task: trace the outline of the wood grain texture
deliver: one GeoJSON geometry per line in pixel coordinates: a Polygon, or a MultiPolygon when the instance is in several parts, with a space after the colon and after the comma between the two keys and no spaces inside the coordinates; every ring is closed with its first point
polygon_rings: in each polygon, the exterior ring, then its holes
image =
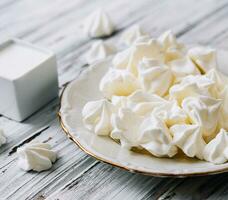
{"type": "MultiPolygon", "coordinates": [[[[180,179],[146,177],[142,175],[130,173],[99,162],[85,154],[66,137],[60,127],[56,114],[59,104],[59,100],[56,98],[22,123],[17,123],[0,115],[0,125],[5,131],[9,142],[0,148],[0,199],[100,199],[219,199],[224,199],[228,198],[227,190],[228,186],[228,178],[226,174],[207,177],[180,179]],[[39,173],[32,172],[26,173],[17,167],[16,149],[20,146],[31,141],[40,141],[49,143],[58,154],[58,159],[51,170],[39,173]]],[[[168,29],[172,29],[182,41],[190,43],[198,43],[211,45],[221,48],[228,49],[228,0],[217,1],[213,0],[190,0],[186,1],[178,0],[169,1],[149,0],[134,1],[126,0],[118,0],[112,1],[102,0],[96,1],[80,0],[68,1],[62,0],[48,1],[42,0],[38,1],[22,0],[0,0],[0,41],[12,36],[20,38],[51,49],[57,54],[58,62],[59,87],[61,92],[64,85],[78,76],[83,69],[87,67],[85,60],[83,56],[94,40],[90,39],[81,33],[79,26],[84,17],[95,9],[102,7],[109,12],[116,26],[116,34],[106,39],[109,42],[117,42],[122,31],[127,27],[138,22],[146,31],[155,36],[168,29]]]]}

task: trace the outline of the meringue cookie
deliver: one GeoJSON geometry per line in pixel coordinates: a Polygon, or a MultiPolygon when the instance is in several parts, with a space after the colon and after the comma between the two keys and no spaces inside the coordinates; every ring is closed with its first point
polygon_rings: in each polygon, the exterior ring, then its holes
{"type": "Polygon", "coordinates": [[[228,80],[227,76],[224,75],[215,69],[212,69],[208,71],[205,75],[205,77],[209,78],[209,79],[215,83],[214,85],[211,89],[211,93],[212,93],[214,97],[219,98],[220,94],[224,89],[224,87],[228,84],[228,80]]]}
{"type": "Polygon", "coordinates": [[[139,72],[139,79],[144,90],[150,93],[154,93],[160,96],[164,96],[168,91],[173,82],[173,76],[171,70],[160,62],[158,60],[148,59],[143,58],[143,59],[139,64],[138,68],[139,72]]]}
{"type": "Polygon", "coordinates": [[[186,51],[185,46],[181,43],[177,42],[175,35],[170,30],[165,32],[158,38],[158,41],[162,44],[165,56],[165,62],[169,62],[173,60],[182,58],[186,53],[186,51]]]}
{"type": "Polygon", "coordinates": [[[126,29],[121,36],[120,40],[120,44],[123,44],[127,46],[131,46],[136,40],[137,39],[142,36],[146,35],[141,29],[139,25],[137,24],[132,26],[128,28],[127,27],[127,31],[126,29]]]}
{"type": "Polygon", "coordinates": [[[41,143],[28,143],[30,144],[25,144],[24,146],[17,149],[18,160],[18,164],[20,168],[26,171],[33,170],[38,172],[46,170],[52,167],[52,162],[53,164],[56,160],[56,156],[57,157],[55,152],[51,150],[51,146],[49,144],[41,143]]]}
{"type": "Polygon", "coordinates": [[[220,113],[221,101],[211,97],[203,96],[200,96],[196,97],[188,97],[184,99],[182,103],[182,107],[190,117],[190,121],[194,124],[197,124],[203,127],[203,136],[209,137],[213,136],[216,130],[220,113]]]}
{"type": "Polygon", "coordinates": [[[170,131],[173,136],[173,144],[177,146],[189,157],[196,157],[200,159],[203,159],[203,151],[206,144],[202,136],[202,128],[198,125],[191,125],[183,124],[181,125],[175,125],[170,128],[170,131]]]}
{"type": "Polygon", "coordinates": [[[129,48],[125,50],[120,52],[115,55],[112,61],[113,66],[118,69],[126,69],[129,61],[132,49],[133,48],[129,48]]]}
{"type": "Polygon", "coordinates": [[[164,121],[168,127],[173,125],[176,124],[181,124],[188,123],[188,117],[184,110],[177,105],[177,102],[173,101],[168,101],[161,104],[154,108],[153,112],[152,110],[153,115],[157,116],[158,117],[164,121]]]}
{"type": "Polygon", "coordinates": [[[86,34],[91,37],[100,37],[107,36],[111,35],[114,31],[114,27],[112,22],[107,13],[100,9],[98,9],[92,13],[83,21],[82,26],[83,29],[86,34]]]}
{"type": "Polygon", "coordinates": [[[127,107],[133,110],[133,112],[137,113],[139,115],[145,116],[149,114],[153,111],[153,109],[162,104],[167,103],[167,101],[159,96],[155,94],[151,94],[143,91],[141,90],[137,90],[129,96],[127,98],[127,107]]]}
{"type": "Polygon", "coordinates": [[[7,142],[7,140],[4,134],[4,132],[1,128],[0,130],[0,146],[1,146],[7,142]]]}
{"type": "Polygon", "coordinates": [[[140,61],[144,58],[158,60],[162,61],[164,56],[163,55],[162,51],[162,47],[160,43],[156,40],[152,39],[147,42],[140,43],[136,43],[133,45],[131,55],[128,64],[127,69],[135,75],[137,76],[138,75],[138,71],[137,67],[140,61]]]}
{"type": "Polygon", "coordinates": [[[84,124],[87,129],[91,131],[97,135],[109,135],[112,129],[111,122],[111,116],[115,111],[115,107],[109,101],[105,99],[100,99],[102,100],[88,102],[84,107],[82,111],[82,115],[84,124]]]}
{"type": "Polygon", "coordinates": [[[197,96],[201,95],[208,96],[212,96],[210,92],[210,90],[214,84],[214,82],[206,77],[204,76],[197,75],[193,76],[194,75],[191,75],[184,77],[180,83],[178,84],[173,85],[170,89],[169,92],[170,99],[176,99],[180,106],[183,99],[189,96],[197,96]]]}
{"type": "Polygon", "coordinates": [[[200,72],[193,62],[192,61],[192,60],[187,57],[183,57],[183,58],[175,60],[172,61],[168,63],[175,77],[175,82],[180,82],[183,77],[190,75],[196,75],[200,74],[200,72]]]}
{"type": "Polygon", "coordinates": [[[102,40],[100,40],[95,42],[94,42],[89,50],[86,54],[86,59],[88,64],[92,64],[94,62],[105,58],[109,56],[110,55],[114,54],[116,50],[115,47],[109,44],[104,43],[102,40]]]}
{"type": "Polygon", "coordinates": [[[219,121],[220,127],[225,129],[228,130],[228,125],[227,121],[228,117],[228,86],[225,86],[225,88],[223,90],[219,95],[219,96],[222,100],[221,110],[220,113],[219,117],[220,117],[219,121]]]}
{"type": "Polygon", "coordinates": [[[163,121],[153,115],[151,115],[151,117],[145,119],[141,125],[140,130],[139,145],[148,151],[153,155],[157,156],[158,157],[173,157],[177,152],[177,148],[172,143],[172,138],[168,129],[163,121]]]}
{"type": "Polygon", "coordinates": [[[138,139],[140,130],[140,124],[142,123],[143,119],[143,117],[139,116],[133,112],[132,113],[131,109],[124,108],[120,108],[118,112],[119,113],[113,114],[112,119],[112,123],[113,129],[110,135],[112,137],[111,138],[115,139],[120,140],[121,146],[124,148],[129,149],[133,147],[139,147],[138,139]]]}
{"type": "Polygon", "coordinates": [[[216,51],[213,49],[207,47],[203,47],[197,46],[199,47],[194,47],[190,49],[189,48],[188,55],[202,72],[205,73],[211,69],[214,68],[216,68],[217,63],[216,58],[216,51]]]}
{"type": "Polygon", "coordinates": [[[227,162],[228,158],[228,132],[223,129],[222,128],[215,138],[208,143],[205,148],[203,153],[204,157],[204,159],[215,164],[221,164],[227,162]]]}
{"type": "Polygon", "coordinates": [[[99,89],[100,87],[100,91],[104,94],[104,96],[110,99],[113,95],[120,96],[127,96],[139,88],[140,88],[139,85],[138,81],[134,75],[126,70],[110,69],[104,76],[100,82],[99,89]]]}

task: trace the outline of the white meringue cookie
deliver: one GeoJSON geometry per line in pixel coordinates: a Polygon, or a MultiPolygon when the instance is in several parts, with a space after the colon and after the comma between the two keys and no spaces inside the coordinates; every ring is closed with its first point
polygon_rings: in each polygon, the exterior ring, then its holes
{"type": "Polygon", "coordinates": [[[151,94],[143,91],[141,90],[137,90],[129,96],[127,98],[127,107],[133,110],[133,112],[134,112],[140,115],[145,116],[149,114],[158,106],[167,102],[166,100],[155,94],[151,94]]]}
{"type": "Polygon", "coordinates": [[[110,55],[114,54],[116,50],[114,46],[113,45],[104,43],[102,40],[100,40],[95,42],[94,42],[89,50],[86,54],[86,59],[88,64],[92,64],[94,62],[105,58],[109,56],[110,55]]]}
{"type": "Polygon", "coordinates": [[[219,121],[220,127],[225,129],[228,130],[228,125],[227,121],[228,117],[228,86],[225,86],[225,87],[222,92],[219,93],[219,96],[222,100],[221,110],[220,113],[219,117],[220,117],[219,121]]]}
{"type": "Polygon", "coordinates": [[[92,13],[83,21],[82,26],[83,29],[86,34],[90,37],[101,37],[111,35],[114,31],[114,27],[112,22],[107,13],[102,10],[103,9],[98,9],[92,13]]]}
{"type": "Polygon", "coordinates": [[[157,60],[147,59],[143,58],[143,59],[139,64],[138,68],[139,72],[139,79],[144,90],[150,93],[154,93],[160,96],[164,96],[168,91],[173,82],[173,76],[171,71],[170,68],[169,68],[158,61],[157,60]]]}
{"type": "Polygon", "coordinates": [[[186,51],[185,46],[181,43],[177,42],[177,40],[174,34],[170,30],[165,32],[158,38],[158,41],[162,44],[164,53],[165,55],[165,62],[169,62],[173,60],[182,58],[186,53],[186,51]]]}
{"type": "Polygon", "coordinates": [[[140,88],[138,81],[134,75],[126,70],[110,69],[104,76],[100,82],[99,89],[100,87],[100,91],[104,94],[104,96],[110,99],[113,95],[120,96],[127,96],[129,95],[139,88],[140,88]]]}
{"type": "Polygon", "coordinates": [[[82,111],[83,122],[84,122],[86,128],[91,131],[97,135],[109,135],[112,129],[111,122],[111,116],[115,111],[115,107],[109,101],[105,99],[100,99],[102,100],[88,102],[84,107],[82,111]]]}
{"type": "Polygon", "coordinates": [[[204,155],[204,159],[215,164],[221,164],[227,162],[228,158],[228,132],[223,129],[222,128],[215,138],[208,143],[205,148],[203,153],[204,155]]]}
{"type": "Polygon", "coordinates": [[[7,142],[7,140],[4,134],[4,132],[1,128],[0,130],[0,146],[1,146],[7,142]]]}
{"type": "Polygon", "coordinates": [[[193,76],[194,75],[191,75],[184,77],[180,83],[178,84],[173,85],[170,89],[169,92],[170,99],[176,99],[179,104],[180,105],[183,99],[189,96],[199,96],[197,95],[211,96],[210,90],[214,84],[214,82],[206,77],[204,76],[197,75],[193,76]]]}
{"type": "Polygon", "coordinates": [[[184,110],[177,105],[177,102],[173,101],[168,101],[161,104],[154,108],[153,113],[152,111],[153,115],[154,115],[160,118],[165,122],[167,126],[171,126],[175,124],[181,124],[188,123],[188,117],[184,110]]]}
{"type": "Polygon", "coordinates": [[[206,144],[202,136],[202,128],[198,125],[191,125],[183,124],[181,125],[175,125],[170,128],[170,131],[173,136],[173,144],[177,146],[189,157],[196,157],[200,159],[203,159],[203,151],[206,144]]]}
{"type": "Polygon", "coordinates": [[[126,69],[129,61],[132,49],[133,48],[129,48],[125,50],[120,52],[115,55],[112,61],[113,66],[118,69],[126,69]]]}
{"type": "Polygon", "coordinates": [[[135,43],[132,49],[131,55],[128,64],[127,69],[131,72],[137,76],[138,74],[138,65],[140,61],[144,58],[157,60],[162,61],[164,56],[163,57],[162,47],[160,43],[156,40],[152,39],[145,43],[135,43]]]}
{"type": "Polygon", "coordinates": [[[172,61],[168,63],[175,77],[175,82],[177,82],[181,81],[182,78],[189,75],[195,75],[200,74],[200,72],[193,62],[187,57],[183,57],[183,58],[175,60],[172,61]]]}
{"type": "Polygon", "coordinates": [[[133,44],[137,45],[138,44],[143,44],[144,42],[144,44],[149,42],[151,39],[152,38],[148,35],[145,35],[138,37],[133,44]]]}
{"type": "Polygon", "coordinates": [[[26,171],[33,170],[38,172],[46,170],[52,167],[52,162],[53,164],[56,160],[56,154],[52,149],[51,151],[51,147],[49,144],[41,143],[29,143],[17,149],[18,160],[18,164],[20,168],[26,171]]]}
{"type": "Polygon", "coordinates": [[[177,148],[172,143],[172,138],[168,129],[163,121],[153,115],[150,116],[152,117],[145,118],[145,119],[141,125],[140,130],[139,145],[148,151],[153,155],[157,156],[158,157],[173,157],[177,152],[177,148]]]}
{"type": "Polygon", "coordinates": [[[200,96],[196,97],[188,97],[184,99],[182,103],[182,107],[190,117],[190,121],[194,124],[197,124],[203,127],[203,136],[209,137],[213,136],[216,130],[218,124],[219,114],[220,116],[221,101],[211,97],[203,96],[200,96]]]}
{"type": "Polygon", "coordinates": [[[126,29],[121,36],[120,40],[120,44],[123,44],[127,46],[131,46],[136,40],[137,39],[142,36],[146,35],[141,29],[141,27],[137,24],[135,25],[134,25],[126,29]]]}
{"type": "Polygon", "coordinates": [[[139,116],[133,112],[132,113],[131,109],[124,108],[120,108],[117,114],[113,114],[112,119],[112,123],[113,129],[110,135],[112,137],[111,138],[115,139],[120,140],[121,146],[124,148],[131,149],[129,148],[135,147],[139,147],[138,139],[140,130],[140,124],[142,123],[143,119],[143,117],[139,116]]]}
{"type": "Polygon", "coordinates": [[[211,94],[212,93],[214,97],[219,98],[220,94],[224,89],[227,84],[228,84],[228,80],[227,76],[224,75],[215,69],[212,69],[210,70],[204,75],[208,78],[215,83],[211,90],[211,94]]]}
{"type": "Polygon", "coordinates": [[[216,51],[213,49],[207,47],[203,47],[199,46],[198,47],[194,47],[190,49],[189,48],[188,55],[202,72],[205,73],[211,69],[214,68],[216,68],[217,63],[216,58],[216,51]]]}

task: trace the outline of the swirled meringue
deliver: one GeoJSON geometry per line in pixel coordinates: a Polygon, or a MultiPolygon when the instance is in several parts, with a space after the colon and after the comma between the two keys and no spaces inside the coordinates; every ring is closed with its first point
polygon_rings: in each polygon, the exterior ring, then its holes
{"type": "Polygon", "coordinates": [[[112,61],[113,66],[118,69],[126,69],[129,61],[132,49],[133,48],[129,48],[125,50],[120,52],[115,55],[112,61]]]}
{"type": "Polygon", "coordinates": [[[112,103],[118,107],[124,108],[128,108],[132,110],[135,113],[139,115],[145,116],[151,113],[153,109],[162,104],[167,103],[167,101],[159,96],[155,94],[153,94],[147,93],[141,90],[136,90],[136,91],[127,97],[123,96],[113,96],[112,99],[112,103]]]}
{"type": "Polygon", "coordinates": [[[205,147],[203,154],[204,155],[204,159],[215,164],[221,164],[227,162],[228,158],[228,132],[223,129],[222,128],[215,138],[208,143],[205,147]]]}
{"type": "Polygon", "coordinates": [[[111,134],[111,138],[120,140],[122,147],[129,149],[133,147],[144,148],[152,154],[159,157],[167,156],[171,157],[175,155],[177,151],[176,147],[171,144],[172,139],[168,129],[163,122],[159,119],[153,116],[145,118],[136,114],[129,109],[120,109],[118,115],[113,115],[112,119],[112,123],[114,128],[111,134]]]}
{"type": "Polygon", "coordinates": [[[221,107],[220,116],[219,114],[220,118],[219,121],[220,127],[225,129],[228,130],[228,125],[227,121],[228,117],[228,86],[224,86],[226,87],[219,93],[219,97],[222,99],[222,103],[221,107]]]}
{"type": "Polygon", "coordinates": [[[176,104],[178,103],[174,101],[168,101],[161,104],[154,108],[153,112],[152,110],[153,115],[154,115],[160,118],[165,122],[167,126],[171,126],[175,124],[181,124],[188,123],[188,117],[184,110],[176,104]]]}
{"type": "Polygon", "coordinates": [[[181,125],[175,125],[170,128],[170,131],[173,136],[173,144],[177,146],[189,157],[196,157],[200,159],[203,159],[203,151],[206,144],[202,136],[202,128],[198,125],[191,125],[183,124],[181,125]]]}
{"type": "Polygon", "coordinates": [[[180,83],[172,86],[169,91],[169,95],[171,99],[176,99],[179,104],[180,105],[183,99],[189,96],[199,96],[197,95],[211,96],[210,90],[214,84],[214,82],[206,77],[204,76],[197,75],[193,76],[194,75],[190,75],[185,77],[184,77],[180,83]]]}
{"type": "Polygon", "coordinates": [[[146,118],[141,125],[141,130],[139,140],[140,146],[147,150],[148,151],[153,155],[157,156],[158,157],[173,157],[177,152],[177,148],[172,143],[172,138],[168,129],[163,121],[153,115],[151,115],[151,117],[146,118]]]}
{"type": "Polygon", "coordinates": [[[121,36],[120,41],[120,43],[125,45],[127,46],[131,46],[136,40],[138,38],[147,34],[145,33],[141,30],[141,27],[137,24],[132,26],[128,28],[127,27],[127,31],[126,29],[121,36]]]}
{"type": "Polygon", "coordinates": [[[1,146],[7,142],[7,140],[4,134],[4,132],[1,128],[0,130],[0,146],[1,146]]]}
{"type": "Polygon", "coordinates": [[[140,125],[142,123],[143,119],[144,118],[134,113],[131,109],[125,108],[120,108],[118,112],[119,113],[113,114],[112,119],[112,123],[113,129],[110,135],[112,137],[111,138],[115,139],[120,140],[121,146],[124,148],[131,149],[129,148],[135,147],[139,147],[138,138],[139,137],[140,125]]]}
{"type": "Polygon", "coordinates": [[[86,34],[90,37],[100,37],[107,36],[112,34],[114,30],[114,27],[112,22],[107,13],[102,10],[103,9],[98,9],[92,13],[83,21],[82,26],[83,29],[86,34]]]}
{"type": "Polygon", "coordinates": [[[158,60],[148,59],[143,58],[143,59],[139,64],[138,68],[139,72],[139,79],[144,90],[150,93],[154,93],[160,96],[164,96],[168,91],[173,82],[173,76],[171,71],[170,68],[164,65],[160,62],[158,60]]]}
{"type": "Polygon", "coordinates": [[[113,95],[120,96],[127,96],[129,95],[139,88],[140,88],[138,81],[134,75],[126,70],[110,69],[104,76],[100,82],[99,89],[100,87],[100,91],[104,94],[104,96],[110,99],[113,95]]]}
{"type": "Polygon", "coordinates": [[[203,136],[213,136],[218,124],[219,115],[220,115],[221,100],[216,99],[211,97],[203,96],[198,96],[196,97],[188,97],[184,99],[182,103],[182,107],[190,117],[190,121],[194,124],[197,124],[203,127],[203,136]]]}
{"type": "Polygon", "coordinates": [[[175,60],[172,61],[168,63],[175,77],[175,82],[180,82],[182,78],[187,76],[190,75],[196,75],[200,74],[200,72],[193,62],[192,61],[192,60],[187,57],[183,57],[183,58],[175,60]]]}
{"type": "Polygon", "coordinates": [[[89,50],[86,54],[86,59],[88,64],[92,64],[94,62],[105,58],[114,53],[115,53],[116,50],[114,46],[110,44],[105,43],[101,40],[94,42],[89,50]]]}
{"type": "Polygon", "coordinates": [[[86,128],[91,131],[97,135],[109,135],[112,129],[111,122],[111,116],[115,111],[115,107],[109,101],[105,99],[100,99],[102,100],[88,102],[83,108],[82,113],[83,121],[86,128]]]}
{"type": "Polygon", "coordinates": [[[33,170],[38,172],[46,170],[52,167],[52,162],[53,164],[56,160],[56,154],[52,149],[51,151],[51,147],[49,144],[41,143],[28,143],[30,144],[25,144],[24,146],[17,149],[18,160],[18,164],[20,168],[26,171],[33,170]]]}
{"type": "Polygon", "coordinates": [[[208,71],[205,75],[205,77],[209,78],[209,79],[215,83],[211,89],[211,93],[212,93],[214,97],[219,98],[220,98],[220,94],[224,89],[227,84],[228,84],[228,80],[227,76],[226,76],[221,73],[216,69],[212,69],[208,71]]]}
{"type": "Polygon", "coordinates": [[[164,56],[163,55],[162,51],[162,47],[160,43],[157,40],[153,39],[152,39],[147,42],[139,43],[135,43],[132,49],[131,55],[128,64],[127,69],[131,72],[137,76],[138,75],[138,71],[137,67],[140,61],[144,58],[158,60],[162,61],[164,56]]]}
{"type": "Polygon", "coordinates": [[[188,55],[202,72],[205,73],[208,71],[213,68],[216,68],[217,63],[216,58],[216,52],[215,50],[208,47],[204,47],[198,46],[199,47],[194,47],[190,49],[189,48],[188,55]]]}
{"type": "Polygon", "coordinates": [[[158,41],[162,44],[164,53],[165,55],[165,62],[169,62],[173,60],[182,58],[185,54],[186,53],[185,46],[181,43],[177,42],[177,40],[174,34],[170,30],[165,32],[158,38],[158,41]]]}

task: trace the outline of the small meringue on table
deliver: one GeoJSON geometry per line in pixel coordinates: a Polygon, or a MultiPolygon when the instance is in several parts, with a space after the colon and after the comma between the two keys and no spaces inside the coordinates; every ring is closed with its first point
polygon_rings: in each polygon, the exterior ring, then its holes
{"type": "Polygon", "coordinates": [[[114,67],[114,68],[119,69],[126,69],[131,55],[132,49],[133,48],[128,48],[122,51],[117,53],[114,57],[112,61],[112,63],[114,67]]]}
{"type": "Polygon", "coordinates": [[[139,63],[138,67],[139,75],[139,79],[144,90],[150,93],[154,93],[160,96],[164,96],[168,91],[173,82],[173,76],[171,71],[169,67],[166,66],[157,60],[143,58],[141,62],[139,63]]]}
{"type": "Polygon", "coordinates": [[[127,96],[134,92],[136,90],[140,88],[140,86],[137,79],[136,78],[132,73],[126,70],[122,70],[114,69],[111,68],[104,76],[101,80],[100,83],[99,88],[100,90],[104,95],[106,97],[110,100],[113,95],[120,96],[127,96]]]}
{"type": "Polygon", "coordinates": [[[86,54],[86,59],[88,64],[92,64],[94,62],[105,58],[109,56],[110,55],[114,54],[116,50],[114,46],[110,44],[105,43],[101,40],[94,42],[89,50],[86,54]]]}
{"type": "Polygon", "coordinates": [[[183,124],[179,125],[176,124],[170,128],[170,131],[173,136],[173,140],[172,143],[177,146],[189,157],[196,157],[200,159],[203,159],[203,151],[206,144],[202,136],[202,128],[198,125],[183,124]]]}
{"type": "Polygon", "coordinates": [[[208,143],[205,148],[203,153],[204,157],[204,159],[215,164],[222,164],[228,161],[228,133],[226,130],[222,129],[220,131],[215,138],[208,143]]]}
{"type": "Polygon", "coordinates": [[[109,135],[112,129],[111,122],[111,116],[115,111],[115,107],[109,101],[105,99],[100,99],[102,100],[93,101],[89,102],[83,107],[82,114],[84,124],[87,129],[93,132],[97,135],[109,135]]]}
{"type": "Polygon", "coordinates": [[[52,167],[52,162],[53,164],[56,160],[56,153],[52,150],[50,145],[45,143],[28,143],[30,144],[26,144],[23,146],[18,148],[17,150],[18,160],[18,164],[20,168],[26,171],[33,170],[38,172],[46,170],[52,167]]]}
{"type": "Polygon", "coordinates": [[[102,10],[103,9],[98,9],[92,13],[83,21],[82,26],[83,29],[86,34],[90,37],[100,37],[107,36],[111,35],[114,31],[114,27],[112,22],[107,13],[102,10]]]}
{"type": "Polygon", "coordinates": [[[0,130],[0,146],[1,146],[7,142],[7,140],[4,134],[4,132],[1,128],[0,130]]]}

